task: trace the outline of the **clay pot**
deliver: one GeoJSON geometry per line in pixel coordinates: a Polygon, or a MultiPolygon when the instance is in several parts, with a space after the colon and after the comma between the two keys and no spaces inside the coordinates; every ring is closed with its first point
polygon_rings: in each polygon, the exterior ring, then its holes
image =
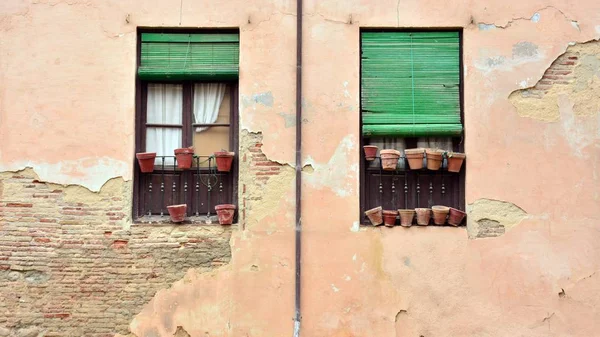
{"type": "Polygon", "coordinates": [[[395,210],[385,210],[381,213],[383,213],[384,222],[385,226],[389,227],[393,227],[395,225],[396,219],[398,212],[395,210]]]}
{"type": "Polygon", "coordinates": [[[454,208],[450,208],[449,212],[448,223],[451,225],[455,226],[459,226],[462,222],[466,215],[466,213],[460,210],[454,208]]]}
{"type": "Polygon", "coordinates": [[[153,172],[156,155],[156,153],[137,153],[136,156],[141,172],[145,173],[149,173],[153,172]]]}
{"type": "Polygon", "coordinates": [[[219,151],[221,152],[214,152],[214,153],[216,160],[217,170],[221,172],[229,172],[231,169],[233,159],[235,155],[235,152],[219,151]]]}
{"type": "Polygon", "coordinates": [[[396,170],[398,162],[398,160],[400,157],[400,152],[396,150],[392,149],[385,149],[380,151],[380,154],[382,166],[383,170],[387,170],[391,171],[396,170]]]}
{"type": "Polygon", "coordinates": [[[423,226],[428,225],[431,217],[431,209],[427,208],[416,208],[417,224],[423,226]]]}
{"type": "Polygon", "coordinates": [[[446,221],[447,216],[449,212],[449,207],[443,206],[432,206],[432,210],[434,222],[437,225],[444,225],[446,221]]]}
{"type": "Polygon", "coordinates": [[[418,170],[423,168],[424,149],[422,148],[417,148],[413,149],[407,149],[403,152],[405,152],[405,156],[408,161],[410,169],[414,170],[418,170]]]}
{"type": "Polygon", "coordinates": [[[401,226],[408,227],[410,227],[414,218],[415,212],[415,210],[411,209],[399,209],[398,211],[400,215],[401,226]]]}
{"type": "Polygon", "coordinates": [[[173,205],[167,206],[168,211],[172,222],[182,222],[184,221],[186,216],[187,204],[180,204],[178,205],[173,205]]]}
{"type": "Polygon", "coordinates": [[[432,149],[428,149],[426,150],[427,162],[427,169],[430,170],[439,170],[441,166],[443,158],[443,151],[439,150],[432,149]]]}
{"type": "Polygon", "coordinates": [[[190,148],[183,148],[175,149],[174,151],[177,161],[177,167],[180,169],[190,169],[192,165],[193,154],[194,152],[193,147],[188,147],[190,148]]]}
{"type": "Polygon", "coordinates": [[[382,224],[383,224],[383,219],[382,208],[381,206],[366,211],[365,214],[369,219],[372,225],[374,226],[378,226],[382,224]]]}
{"type": "Polygon", "coordinates": [[[220,204],[222,205],[217,205],[216,204],[215,209],[217,213],[219,222],[222,225],[230,225],[233,223],[233,219],[236,207],[235,205],[229,204],[220,204]]]}
{"type": "Polygon", "coordinates": [[[463,153],[450,152],[449,154],[448,152],[448,171],[451,172],[460,172],[463,162],[466,157],[467,156],[463,153]]]}
{"type": "Polygon", "coordinates": [[[373,145],[364,145],[363,148],[365,154],[365,158],[367,161],[371,161],[375,159],[377,155],[378,147],[373,145]]]}

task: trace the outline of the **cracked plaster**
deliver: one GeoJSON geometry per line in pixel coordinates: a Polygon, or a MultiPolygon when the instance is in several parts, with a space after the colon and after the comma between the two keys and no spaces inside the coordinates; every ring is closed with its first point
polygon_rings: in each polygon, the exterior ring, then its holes
{"type": "MultiPolygon", "coordinates": [[[[373,5],[363,2],[307,1],[307,30],[319,26],[316,38],[305,40],[305,130],[303,150],[309,163],[303,201],[306,250],[304,254],[304,318],[313,323],[302,327],[304,336],[397,335],[395,316],[402,307],[412,319],[401,328],[427,336],[508,335],[543,336],[549,334],[591,337],[600,330],[589,308],[598,307],[599,298],[582,294],[594,294],[593,277],[576,282],[566,279],[566,269],[574,275],[589,275],[600,267],[590,252],[596,251],[597,229],[590,225],[598,215],[585,213],[596,204],[590,187],[598,183],[579,167],[598,165],[596,157],[573,158],[578,167],[561,159],[542,167],[553,150],[564,154],[563,129],[537,130],[540,120],[519,117],[506,98],[513,91],[540,77],[551,61],[563,52],[569,42],[598,38],[598,4],[589,1],[565,11],[544,4],[516,2],[459,4],[431,1],[420,2],[389,0],[373,5]],[[357,111],[346,106],[358,106],[358,25],[349,24],[351,19],[365,27],[464,27],[466,149],[468,157],[467,200],[483,210],[482,196],[489,195],[526,208],[529,213],[520,223],[513,218],[518,211],[492,221],[508,223],[511,231],[494,240],[469,240],[463,228],[416,228],[388,231],[384,229],[353,232],[358,204],[356,171],[358,128],[357,111]],[[538,46],[537,53],[513,56],[513,47],[523,41],[538,46]],[[555,301],[559,283],[574,300],[564,310],[555,301]],[[552,314],[564,324],[522,329],[552,314]],[[581,181],[556,174],[559,162],[580,176],[581,181]],[[483,54],[493,62],[482,69],[472,69],[483,54]],[[351,277],[337,293],[330,287],[344,275],[351,277]],[[539,133],[556,144],[546,151],[539,133]],[[323,59],[336,60],[334,65],[319,66],[323,59]],[[525,166],[519,166],[519,152],[523,152],[525,166]],[[329,102],[341,96],[341,106],[329,102]],[[324,35],[323,27],[337,27],[324,35]],[[516,63],[503,68],[501,62],[516,63]],[[349,83],[340,91],[342,80],[349,83]]],[[[295,25],[292,3],[223,1],[211,7],[186,1],[183,7],[157,3],[132,3],[113,9],[114,4],[103,4],[102,19],[92,6],[81,6],[75,13],[57,5],[46,20],[42,11],[19,5],[14,16],[0,20],[0,29],[19,37],[25,24],[35,30],[60,20],[58,31],[93,31],[98,19],[103,23],[120,22],[115,28],[98,34],[98,40],[109,39],[102,57],[133,60],[132,34],[110,40],[126,31],[126,14],[136,26],[166,26],[241,27],[241,52],[240,97],[272,92],[272,107],[258,102],[240,109],[240,149],[262,137],[265,156],[284,165],[282,175],[259,187],[246,175],[249,196],[267,198],[249,202],[248,226],[232,236],[232,263],[208,274],[190,270],[185,278],[159,293],[141,311],[130,327],[140,336],[173,336],[178,325],[192,336],[214,335],[245,336],[279,336],[292,332],[293,254],[293,187],[294,129],[286,127],[282,112],[294,111],[295,25]],[[165,314],[171,320],[170,330],[161,325],[165,314]]],[[[89,139],[94,146],[102,139],[119,139],[118,149],[100,155],[131,164],[133,156],[120,148],[131,148],[132,82],[132,67],[119,63],[115,81],[100,81],[73,96],[106,87],[102,111],[85,111],[93,117],[105,112],[113,123],[95,122],[99,135],[115,128],[119,133],[89,139]]],[[[17,103],[23,92],[0,90],[2,122],[9,116],[4,111],[29,111],[27,107],[17,103]]],[[[28,112],[36,128],[48,131],[44,143],[62,139],[71,128],[40,127],[43,118],[28,112]]],[[[34,89],[33,100],[58,105],[49,97],[71,98],[61,90],[48,95],[34,89]]],[[[0,79],[20,79],[20,74],[6,70],[16,62],[0,62],[0,79]]],[[[61,105],[59,110],[72,113],[61,117],[67,121],[95,100],[71,107],[61,105]]],[[[43,58],[28,58],[36,67],[17,67],[25,75],[56,58],[43,58]]],[[[85,150],[76,148],[72,159],[57,151],[50,155],[63,161],[85,158],[85,150]]],[[[28,46],[13,39],[0,43],[26,50],[28,46]]],[[[36,109],[48,121],[58,120],[48,109],[36,109]]],[[[17,83],[18,88],[38,88],[32,83],[17,83]]],[[[92,60],[86,66],[106,70],[92,60]]],[[[15,129],[28,131],[29,125],[17,124],[15,129]]],[[[62,88],[66,82],[59,81],[55,87],[62,88]]],[[[240,176],[249,169],[241,165],[240,176]]],[[[68,64],[62,56],[60,65],[68,64]]]]}
{"type": "Polygon", "coordinates": [[[527,95],[534,87],[518,90],[510,94],[509,99],[516,108],[519,115],[547,122],[557,122],[563,114],[566,119],[569,114],[578,117],[592,117],[600,115],[600,102],[597,98],[597,94],[600,90],[600,42],[589,42],[568,47],[566,51],[579,57],[579,61],[573,71],[573,79],[566,83],[556,83],[540,97],[534,97],[527,95]]]}
{"type": "Polygon", "coordinates": [[[519,224],[523,220],[527,218],[527,213],[519,207],[509,202],[489,199],[479,199],[467,206],[467,231],[470,238],[490,236],[498,236],[503,234],[519,224]],[[488,228],[494,227],[501,227],[502,231],[492,235],[488,232],[488,228]]]}

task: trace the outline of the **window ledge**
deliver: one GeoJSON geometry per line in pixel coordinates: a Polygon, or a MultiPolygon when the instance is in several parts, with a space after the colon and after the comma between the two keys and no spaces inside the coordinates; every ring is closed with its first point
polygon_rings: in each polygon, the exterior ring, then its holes
{"type": "Polygon", "coordinates": [[[422,228],[435,227],[437,228],[442,227],[457,228],[466,227],[466,221],[463,221],[460,225],[456,226],[446,223],[443,225],[431,224],[425,225],[421,225],[413,224],[410,226],[405,226],[399,225],[397,224],[391,227],[390,226],[386,226],[383,224],[375,226],[371,222],[367,220],[366,222],[363,222],[359,225],[362,227],[371,227],[375,228],[379,227],[386,228],[392,228],[397,227],[408,228],[415,227],[422,228]]]}
{"type": "MultiPolygon", "coordinates": [[[[189,216],[182,222],[175,223],[171,221],[170,216],[167,214],[162,216],[160,215],[153,215],[149,216],[147,215],[140,217],[136,218],[133,223],[135,225],[187,225],[192,224],[196,225],[213,226],[220,226],[217,215],[213,215],[209,217],[205,215],[201,216],[189,216]]],[[[223,225],[226,226],[238,226],[235,222],[233,225],[223,225]]]]}

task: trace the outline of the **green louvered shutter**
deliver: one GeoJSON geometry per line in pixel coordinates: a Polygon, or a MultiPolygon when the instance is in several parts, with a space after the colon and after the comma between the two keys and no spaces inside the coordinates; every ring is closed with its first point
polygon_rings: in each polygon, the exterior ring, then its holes
{"type": "Polygon", "coordinates": [[[362,82],[361,95],[363,130],[363,136],[456,136],[461,134],[462,128],[460,113],[460,38],[458,32],[363,32],[361,50],[362,82]]]}
{"type": "Polygon", "coordinates": [[[139,78],[143,80],[225,80],[238,78],[239,68],[239,34],[231,33],[204,33],[200,34],[158,33],[141,33],[141,56],[140,65],[138,70],[139,78]]]}

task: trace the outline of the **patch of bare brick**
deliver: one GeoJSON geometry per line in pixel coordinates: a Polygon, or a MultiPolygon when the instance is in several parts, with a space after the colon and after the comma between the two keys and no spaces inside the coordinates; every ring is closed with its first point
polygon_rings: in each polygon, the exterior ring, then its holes
{"type": "Polygon", "coordinates": [[[479,230],[477,236],[478,238],[495,237],[502,236],[505,232],[505,227],[497,221],[489,219],[484,218],[477,221],[479,226],[479,230]]]}
{"type": "Polygon", "coordinates": [[[127,334],[130,321],[153,296],[158,290],[169,287],[191,268],[216,268],[230,262],[231,254],[229,243],[232,228],[220,226],[182,225],[168,225],[152,226],[135,224],[125,231],[122,225],[131,209],[126,197],[104,196],[100,194],[90,203],[69,201],[63,189],[56,189],[31,177],[25,171],[21,174],[0,176],[3,193],[0,197],[0,322],[0,332],[7,332],[10,337],[24,335],[111,337],[118,333],[127,334]]]}
{"type": "Polygon", "coordinates": [[[522,90],[521,93],[523,97],[529,97],[542,98],[554,84],[568,84],[572,82],[574,78],[574,70],[578,58],[577,54],[569,51],[564,53],[564,54],[557,58],[545,72],[541,80],[537,82],[534,87],[522,90]]]}

